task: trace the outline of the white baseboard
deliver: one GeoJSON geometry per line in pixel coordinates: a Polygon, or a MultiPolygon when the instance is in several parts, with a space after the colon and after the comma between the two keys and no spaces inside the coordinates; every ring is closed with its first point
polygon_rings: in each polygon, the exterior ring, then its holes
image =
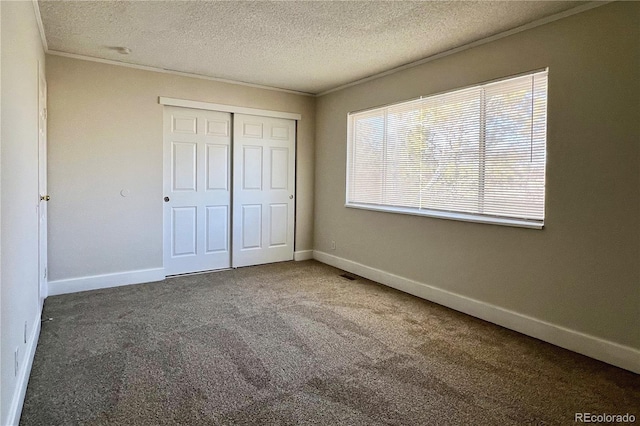
{"type": "Polygon", "coordinates": [[[33,363],[41,326],[41,312],[39,309],[33,322],[34,326],[31,335],[28,340],[26,347],[26,353],[20,361],[22,364],[18,373],[16,384],[9,408],[8,414],[6,418],[7,425],[18,425],[21,415],[29,379],[33,363]]]}
{"type": "Polygon", "coordinates": [[[70,293],[107,288],[150,282],[160,281],[165,279],[165,275],[164,268],[150,269],[124,272],[75,278],[63,280],[49,281],[48,286],[48,295],[52,296],[70,293]]]}
{"type": "Polygon", "coordinates": [[[294,252],[294,260],[296,261],[300,261],[309,260],[313,259],[313,250],[305,250],[303,251],[298,251],[294,252]]]}
{"type": "Polygon", "coordinates": [[[313,256],[316,260],[347,271],[399,290],[507,328],[539,339],[555,345],[640,374],[640,350],[576,331],[464,296],[393,274],[375,268],[319,251],[314,251],[313,256]]]}

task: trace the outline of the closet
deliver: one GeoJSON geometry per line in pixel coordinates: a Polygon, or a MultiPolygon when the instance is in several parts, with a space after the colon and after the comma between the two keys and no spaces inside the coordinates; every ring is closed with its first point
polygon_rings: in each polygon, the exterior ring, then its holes
{"type": "Polygon", "coordinates": [[[293,259],[294,239],[295,152],[296,124],[295,119],[164,105],[163,135],[164,145],[164,266],[166,275],[171,275],[284,261],[293,259]]]}

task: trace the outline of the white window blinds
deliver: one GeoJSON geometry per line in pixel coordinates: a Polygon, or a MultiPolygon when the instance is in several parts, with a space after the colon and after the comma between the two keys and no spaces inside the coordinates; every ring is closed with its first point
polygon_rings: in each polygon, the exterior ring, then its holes
{"type": "Polygon", "coordinates": [[[546,140],[547,70],[362,112],[349,114],[347,197],[347,206],[406,213],[541,228],[544,220],[546,140]]]}

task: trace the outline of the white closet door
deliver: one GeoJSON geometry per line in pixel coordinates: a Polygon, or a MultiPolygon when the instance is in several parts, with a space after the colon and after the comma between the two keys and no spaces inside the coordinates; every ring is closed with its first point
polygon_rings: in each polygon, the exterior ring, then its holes
{"type": "Polygon", "coordinates": [[[232,265],[236,267],[292,260],[294,244],[295,144],[296,129],[294,120],[234,114],[234,163],[233,232],[233,248],[232,265]]]}
{"type": "Polygon", "coordinates": [[[166,275],[171,275],[230,267],[230,181],[231,115],[227,113],[172,107],[164,107],[164,266],[166,275]]]}

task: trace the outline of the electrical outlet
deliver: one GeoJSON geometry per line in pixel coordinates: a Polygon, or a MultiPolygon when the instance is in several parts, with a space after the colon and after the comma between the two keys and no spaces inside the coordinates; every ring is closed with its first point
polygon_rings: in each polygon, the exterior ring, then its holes
{"type": "Polygon", "coordinates": [[[331,250],[336,250],[336,244],[335,240],[332,240],[331,243],[331,250]]]}
{"type": "Polygon", "coordinates": [[[27,341],[27,321],[25,321],[24,326],[24,342],[26,345],[27,341]]]}
{"type": "Polygon", "coordinates": [[[14,362],[15,366],[14,375],[17,376],[19,371],[19,347],[16,347],[14,354],[14,362]]]}

